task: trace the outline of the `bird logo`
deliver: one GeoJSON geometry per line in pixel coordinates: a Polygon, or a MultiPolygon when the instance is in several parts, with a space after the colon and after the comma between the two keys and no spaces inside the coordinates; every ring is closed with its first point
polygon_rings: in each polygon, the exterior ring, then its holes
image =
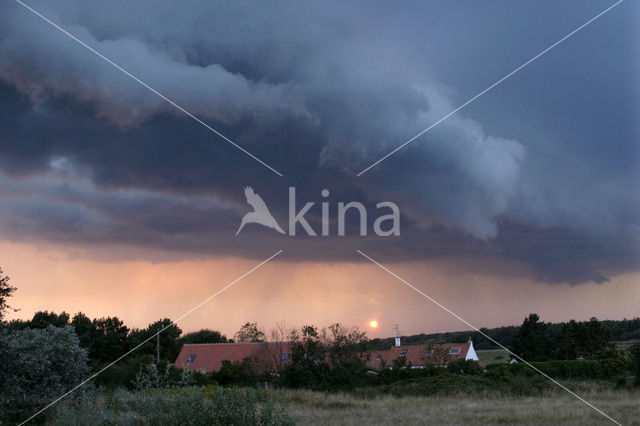
{"type": "Polygon", "coordinates": [[[242,219],[240,226],[236,233],[236,237],[247,223],[256,223],[274,229],[281,234],[285,233],[278,224],[261,197],[257,193],[256,194],[251,186],[247,186],[244,191],[247,202],[253,209],[254,211],[246,213],[242,219]]]}

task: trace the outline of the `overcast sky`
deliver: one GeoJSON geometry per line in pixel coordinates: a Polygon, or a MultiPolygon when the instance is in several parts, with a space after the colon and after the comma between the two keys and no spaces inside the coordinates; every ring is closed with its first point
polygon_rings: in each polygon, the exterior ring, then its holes
{"type": "MultiPolygon", "coordinates": [[[[285,250],[272,267],[282,272],[277,280],[260,279],[273,309],[254,317],[266,323],[274,320],[359,323],[363,318],[387,316],[391,322],[403,309],[400,295],[387,310],[367,305],[372,300],[389,300],[382,289],[389,276],[374,273],[355,250],[359,248],[390,267],[395,265],[419,281],[427,276],[451,305],[458,299],[441,286],[454,282],[467,289],[506,296],[485,306],[512,305],[510,312],[486,320],[495,325],[515,322],[550,298],[578,296],[584,303],[567,308],[567,302],[551,301],[550,319],[599,315],[613,318],[636,314],[640,295],[640,166],[640,7],[635,2],[624,2],[474,102],[358,178],[355,174],[611,5],[611,1],[386,3],[356,2],[235,3],[210,2],[44,1],[30,0],[28,4],[279,171],[282,178],[220,138],[17,3],[0,4],[0,248],[0,265],[19,289],[14,303],[24,318],[37,309],[83,310],[95,315],[119,315],[141,326],[164,314],[178,316],[171,296],[141,305],[145,292],[161,287],[169,294],[189,292],[187,283],[158,285],[148,268],[166,268],[172,282],[194,278],[200,296],[227,283],[214,280],[217,276],[237,276],[280,249],[285,250]],[[249,211],[242,189],[249,184],[262,196],[278,222],[287,229],[289,185],[297,188],[298,203],[315,202],[307,217],[319,233],[320,202],[329,201],[332,216],[331,237],[290,237],[253,224],[234,236],[243,215],[249,211]],[[337,237],[337,202],[360,201],[368,207],[370,233],[378,201],[395,201],[402,212],[400,237],[360,237],[352,216],[345,237],[337,237]],[[314,293],[318,281],[303,274],[327,266],[319,276],[348,286],[349,280],[369,282],[364,303],[351,293],[327,315],[287,314],[275,285],[300,289],[301,306],[318,307],[332,298],[314,293]],[[136,290],[129,299],[139,307],[121,308],[122,295],[101,293],[99,303],[84,294],[92,285],[79,261],[101,275],[106,267],[136,290]],[[62,288],[69,293],[38,297],[44,285],[62,288]],[[519,301],[525,288],[541,291],[527,304],[519,301]],[[190,268],[218,268],[208,279],[190,268]],[[331,192],[326,200],[319,194],[324,187],[331,192]],[[46,268],[65,272],[50,276],[46,268]]],[[[233,304],[239,323],[256,309],[239,301],[233,304]]],[[[432,323],[418,313],[404,321],[417,331],[432,323]]],[[[443,319],[435,329],[456,329],[455,319],[443,319]]],[[[230,332],[237,323],[210,325],[230,332]]],[[[470,305],[459,307],[474,315],[470,305]]]]}

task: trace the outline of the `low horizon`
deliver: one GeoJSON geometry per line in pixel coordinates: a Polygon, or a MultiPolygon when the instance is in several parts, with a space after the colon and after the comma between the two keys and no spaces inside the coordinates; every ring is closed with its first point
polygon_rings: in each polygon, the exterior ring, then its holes
{"type": "MultiPolygon", "coordinates": [[[[230,337],[246,322],[256,322],[266,330],[283,320],[292,327],[310,324],[323,327],[335,322],[358,327],[373,338],[380,337],[396,323],[404,334],[469,331],[460,321],[426,299],[414,297],[412,290],[374,265],[359,263],[287,263],[274,260],[204,305],[176,324],[185,332],[208,328],[217,330],[230,337]],[[367,326],[372,319],[379,322],[376,330],[367,326]],[[267,305],[263,302],[268,295],[272,301],[267,305]],[[274,289],[273,283],[279,283],[279,290],[274,289]]],[[[0,243],[6,254],[4,270],[17,290],[10,304],[21,311],[7,313],[7,319],[29,319],[37,311],[67,312],[70,316],[80,311],[90,317],[116,316],[131,328],[143,328],[161,318],[175,319],[257,264],[254,260],[229,258],[217,261],[207,260],[152,263],[139,261],[124,262],[92,261],[79,256],[71,258],[72,250],[62,254],[21,244],[0,243]],[[54,253],[64,257],[64,265],[72,265],[70,269],[60,267],[60,260],[54,253]],[[176,294],[175,288],[191,290],[176,294]],[[185,271],[190,271],[189,279],[185,278],[185,271]]],[[[430,292],[434,298],[479,328],[519,325],[530,312],[538,313],[545,322],[583,321],[591,318],[619,320],[638,316],[639,297],[629,297],[637,288],[638,274],[625,274],[606,284],[553,285],[513,278],[472,275],[455,280],[451,278],[450,265],[411,262],[387,265],[395,272],[417,287],[430,292]],[[511,301],[507,306],[495,299],[496,294],[511,301]],[[567,305],[567,300],[580,303],[567,305]]]]}

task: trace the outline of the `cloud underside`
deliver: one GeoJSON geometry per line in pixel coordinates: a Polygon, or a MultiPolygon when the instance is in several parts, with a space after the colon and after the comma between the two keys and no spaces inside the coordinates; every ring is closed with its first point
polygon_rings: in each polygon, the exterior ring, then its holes
{"type": "MultiPolygon", "coordinates": [[[[546,153],[539,148],[551,130],[522,139],[517,131],[487,130],[480,119],[458,113],[359,179],[353,175],[454,108],[462,98],[441,80],[437,62],[404,51],[419,50],[434,30],[416,24],[409,10],[395,16],[408,24],[404,34],[382,24],[390,11],[379,5],[363,18],[355,6],[275,7],[269,11],[244,6],[216,5],[149,7],[142,2],[117,8],[73,2],[32,2],[37,9],[141,79],[285,174],[282,179],[205,129],[154,94],[14,3],[0,6],[0,165],[3,201],[0,207],[0,230],[7,239],[100,245],[126,245],[194,256],[260,256],[271,247],[290,247],[293,259],[339,260],[361,247],[393,261],[459,257],[461,268],[471,267],[474,258],[488,257],[524,265],[523,271],[544,282],[605,282],[611,274],[638,268],[638,200],[629,179],[637,174],[634,167],[600,168],[588,173],[580,167],[548,169],[553,160],[576,152],[570,141],[561,141],[546,153]],[[237,238],[233,236],[247,207],[241,191],[246,184],[254,187],[286,228],[288,186],[297,186],[300,200],[321,202],[320,189],[330,189],[332,208],[340,201],[361,201],[367,205],[370,224],[376,216],[375,202],[394,200],[402,210],[402,236],[395,239],[336,237],[292,240],[255,228],[237,238]],[[586,175],[592,184],[576,186],[586,175]]],[[[585,167],[607,159],[587,151],[583,157],[570,160],[585,167]]],[[[318,205],[309,220],[319,229],[318,205]]],[[[353,236],[358,225],[353,217],[348,223],[353,236]]],[[[496,107],[485,114],[502,114],[496,107]]]]}

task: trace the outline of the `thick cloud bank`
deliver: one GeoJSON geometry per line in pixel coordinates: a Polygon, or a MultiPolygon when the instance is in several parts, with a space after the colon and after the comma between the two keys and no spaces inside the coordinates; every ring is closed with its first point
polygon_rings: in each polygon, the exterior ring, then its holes
{"type": "MultiPolygon", "coordinates": [[[[480,100],[476,106],[455,115],[358,179],[355,174],[545,47],[530,34],[547,34],[551,43],[596,11],[575,5],[576,19],[557,20],[559,5],[524,16],[521,11],[488,4],[486,10],[417,4],[394,8],[384,4],[264,4],[123,2],[31,1],[30,5],[154,88],[198,116],[287,175],[281,179],[194,122],[179,111],[18,4],[6,2],[0,6],[0,165],[4,202],[0,211],[0,230],[9,238],[91,243],[132,244],[201,255],[256,255],[261,247],[292,243],[298,256],[308,258],[335,258],[336,246],[348,251],[357,244],[390,247],[393,260],[459,256],[462,264],[480,254],[527,263],[537,278],[548,282],[604,282],[608,275],[637,267],[639,201],[632,184],[638,176],[637,149],[632,142],[639,132],[631,117],[638,100],[638,82],[624,56],[638,46],[630,17],[613,13],[600,25],[601,34],[619,27],[617,48],[606,52],[624,71],[602,66],[566,83],[556,76],[575,73],[575,64],[553,52],[537,65],[480,100]],[[231,238],[246,208],[242,193],[244,185],[253,185],[280,218],[286,219],[286,187],[297,186],[301,198],[320,203],[319,189],[330,188],[333,201],[362,201],[372,208],[380,200],[393,200],[402,207],[403,235],[397,240],[356,242],[352,239],[328,238],[320,242],[284,242],[264,232],[257,243],[231,238]],[[589,89],[593,98],[576,100],[569,114],[563,100],[589,89]],[[493,21],[498,10],[514,15],[512,21],[493,21]],[[545,24],[523,32],[521,23],[541,22],[545,24]],[[618,112],[604,117],[597,112],[614,106],[618,112]],[[601,89],[597,87],[615,75],[616,82],[601,89]],[[596,91],[622,95],[611,100],[596,91]],[[550,67],[556,71],[552,78],[544,72],[550,67]],[[598,142],[611,149],[598,151],[598,142]]],[[[587,41],[576,36],[575,44],[562,47],[579,55],[587,41]]],[[[309,215],[317,224],[319,210],[309,215]]]]}

